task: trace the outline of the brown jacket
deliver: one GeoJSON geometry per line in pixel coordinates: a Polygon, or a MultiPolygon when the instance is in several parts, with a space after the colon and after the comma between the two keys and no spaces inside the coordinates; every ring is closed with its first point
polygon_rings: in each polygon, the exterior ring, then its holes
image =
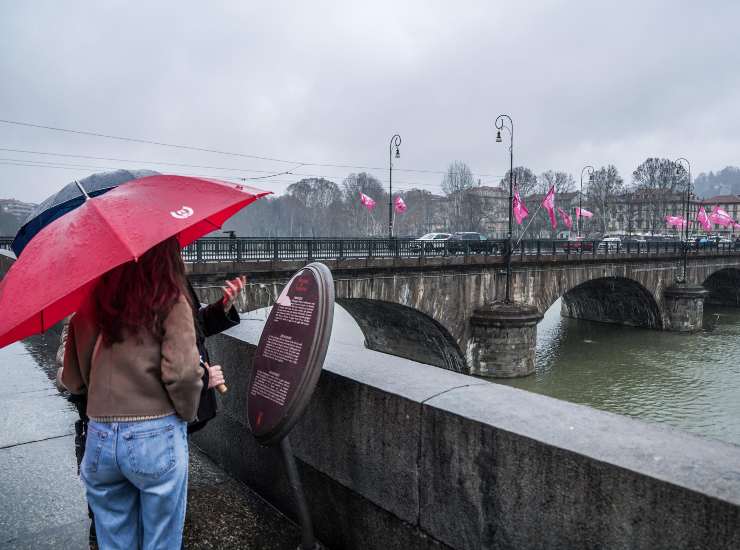
{"type": "Polygon", "coordinates": [[[196,414],[202,385],[192,308],[182,294],[164,323],[164,336],[161,343],[145,331],[125,338],[123,342],[107,346],[101,343],[95,351],[99,333],[93,300],[88,300],[73,317],[70,323],[64,358],[64,366],[61,378],[64,385],[71,393],[88,393],[87,416],[98,421],[125,421],[159,417],[175,412],[185,421],[192,421],[196,414]]]}

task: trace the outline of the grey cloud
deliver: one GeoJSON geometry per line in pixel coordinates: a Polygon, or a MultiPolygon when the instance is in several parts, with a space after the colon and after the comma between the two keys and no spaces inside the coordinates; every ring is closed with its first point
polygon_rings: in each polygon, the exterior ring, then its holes
{"type": "MultiPolygon", "coordinates": [[[[453,2],[276,2],[266,7],[252,3],[157,2],[29,2],[0,3],[0,118],[25,121],[298,160],[386,167],[389,138],[397,131],[403,136],[402,155],[396,166],[442,170],[454,159],[465,160],[476,173],[503,175],[509,165],[505,147],[494,143],[493,121],[498,113],[511,113],[516,125],[515,161],[539,172],[549,169],[566,170],[578,177],[582,165],[614,163],[626,179],[646,156],[690,157],[695,173],[739,163],[737,127],[740,120],[740,50],[734,27],[740,16],[740,5],[734,2],[551,2],[531,3],[453,2]]],[[[197,153],[0,125],[0,146],[87,155],[283,171],[290,165],[197,153]]],[[[0,165],[0,194],[38,202],[67,182],[108,166],[164,168],[160,165],[75,160],[0,152],[0,158],[44,159],[83,167],[43,168],[0,165]]],[[[394,179],[402,188],[415,184],[438,190],[442,176],[400,172],[394,179]]],[[[320,174],[340,181],[350,169],[303,167],[295,172],[320,174]]],[[[281,192],[292,178],[284,176],[260,184],[281,192]]],[[[208,175],[236,176],[241,173],[207,170],[208,175]]],[[[373,172],[383,180],[388,176],[384,168],[373,172]]],[[[484,183],[496,183],[497,177],[483,177],[484,183]]]]}

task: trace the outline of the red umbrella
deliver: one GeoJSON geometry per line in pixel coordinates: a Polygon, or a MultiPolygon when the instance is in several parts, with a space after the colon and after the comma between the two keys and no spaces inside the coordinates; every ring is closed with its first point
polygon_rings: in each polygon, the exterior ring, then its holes
{"type": "Polygon", "coordinates": [[[154,175],[126,183],[100,196],[89,198],[82,206],[50,223],[34,237],[0,283],[0,347],[47,329],[77,309],[93,289],[100,276],[125,262],[138,259],[144,252],[175,234],[183,247],[203,235],[220,228],[223,222],[247,205],[270,192],[246,186],[213,180],[180,176],[154,175]]]}

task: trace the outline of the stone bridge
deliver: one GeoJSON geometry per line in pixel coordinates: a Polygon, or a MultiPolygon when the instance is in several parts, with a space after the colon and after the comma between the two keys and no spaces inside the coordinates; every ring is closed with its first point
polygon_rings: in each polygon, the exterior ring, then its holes
{"type": "MultiPolygon", "coordinates": [[[[518,255],[512,261],[512,304],[504,305],[506,274],[505,257],[474,255],[459,257],[334,259],[325,261],[334,274],[337,300],[355,318],[364,333],[367,347],[460,372],[489,376],[519,376],[533,373],[537,323],[550,306],[562,297],[562,314],[574,318],[662,330],[689,332],[701,329],[704,301],[735,306],[740,305],[740,252],[728,250],[692,251],[688,256],[685,283],[683,279],[683,253],[674,251],[656,254],[518,255]]],[[[241,273],[251,273],[251,282],[243,306],[246,310],[270,305],[291,274],[304,265],[305,261],[190,263],[191,278],[205,300],[221,294],[218,284],[225,277],[241,273]]]]}

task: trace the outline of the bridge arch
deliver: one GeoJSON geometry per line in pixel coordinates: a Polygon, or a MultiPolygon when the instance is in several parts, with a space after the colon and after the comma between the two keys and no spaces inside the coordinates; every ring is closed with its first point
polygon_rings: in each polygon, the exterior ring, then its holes
{"type": "Polygon", "coordinates": [[[347,310],[358,324],[364,335],[366,348],[395,355],[457,372],[468,373],[464,357],[456,341],[445,327],[430,316],[416,309],[396,303],[362,298],[337,298],[337,303],[347,310]]]}
{"type": "Polygon", "coordinates": [[[711,274],[703,281],[703,285],[710,293],[705,302],[709,304],[733,306],[740,306],[740,269],[736,267],[720,268],[711,274]]]}
{"type": "MultiPolygon", "coordinates": [[[[598,322],[656,329],[663,329],[663,320],[660,307],[654,295],[640,283],[630,278],[609,276],[592,279],[578,284],[562,294],[561,315],[568,317],[598,322]]],[[[555,303],[556,297],[550,303],[555,303]]]]}

